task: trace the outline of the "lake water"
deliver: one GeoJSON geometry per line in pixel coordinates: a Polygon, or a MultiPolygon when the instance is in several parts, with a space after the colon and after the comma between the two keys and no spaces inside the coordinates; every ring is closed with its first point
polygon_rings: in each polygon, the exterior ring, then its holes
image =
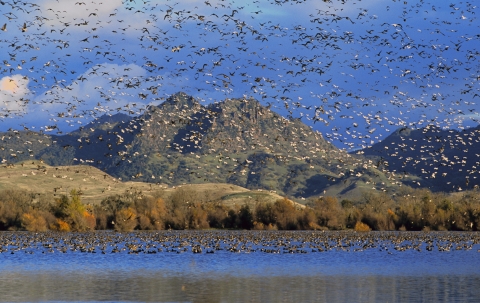
{"type": "Polygon", "coordinates": [[[171,232],[157,232],[122,233],[108,232],[74,234],[70,233],[0,233],[0,302],[73,302],[118,301],[145,302],[474,302],[480,300],[480,235],[476,233],[404,233],[394,232],[372,233],[302,231],[298,232],[185,231],[171,232]]]}

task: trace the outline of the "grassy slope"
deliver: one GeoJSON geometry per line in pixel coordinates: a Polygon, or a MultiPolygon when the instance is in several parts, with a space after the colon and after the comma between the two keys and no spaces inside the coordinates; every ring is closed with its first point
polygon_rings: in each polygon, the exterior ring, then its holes
{"type": "Polygon", "coordinates": [[[126,182],[116,179],[98,169],[87,165],[53,167],[37,161],[25,161],[12,165],[0,165],[0,190],[11,189],[27,190],[31,192],[47,194],[53,197],[69,193],[73,188],[83,192],[82,198],[85,203],[98,203],[107,196],[123,193],[127,190],[135,189],[147,195],[156,191],[161,190],[165,196],[171,195],[180,188],[191,190],[203,195],[207,194],[211,201],[221,201],[227,205],[241,205],[246,202],[255,202],[260,201],[273,202],[282,197],[273,192],[265,191],[251,191],[245,188],[231,184],[219,183],[187,184],[171,187],[163,183],[126,182]]]}

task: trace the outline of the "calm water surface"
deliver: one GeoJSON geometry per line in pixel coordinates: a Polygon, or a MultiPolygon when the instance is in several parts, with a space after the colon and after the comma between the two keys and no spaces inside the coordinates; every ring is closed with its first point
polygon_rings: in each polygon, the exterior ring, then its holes
{"type": "Polygon", "coordinates": [[[66,302],[123,301],[146,302],[471,302],[480,301],[480,248],[478,233],[372,233],[367,234],[303,232],[246,232],[223,231],[219,232],[162,232],[121,234],[117,233],[61,234],[6,233],[1,235],[0,274],[0,302],[36,302],[43,301],[66,302]],[[192,253],[194,247],[200,248],[202,253],[192,253]]]}

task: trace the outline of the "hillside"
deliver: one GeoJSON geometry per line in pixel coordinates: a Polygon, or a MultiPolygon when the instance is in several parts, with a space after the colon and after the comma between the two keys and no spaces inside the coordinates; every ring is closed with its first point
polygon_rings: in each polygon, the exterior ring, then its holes
{"type": "Polygon", "coordinates": [[[400,174],[417,175],[423,179],[423,185],[435,191],[458,191],[477,188],[480,184],[478,168],[480,164],[480,126],[463,130],[444,130],[431,125],[424,128],[414,130],[403,128],[396,131],[382,141],[362,151],[364,155],[373,159],[389,170],[400,174]]]}
{"type": "Polygon", "coordinates": [[[265,191],[252,191],[242,187],[230,184],[212,183],[171,186],[161,183],[152,183],[128,181],[124,182],[105,173],[91,166],[83,165],[53,167],[39,161],[23,161],[15,164],[5,164],[0,166],[0,191],[12,189],[19,190],[52,198],[68,195],[73,188],[81,192],[82,200],[87,204],[97,204],[109,196],[120,195],[129,192],[141,195],[160,195],[167,198],[179,190],[187,191],[207,202],[221,202],[227,206],[240,205],[246,203],[267,202],[273,202],[284,197],[273,192],[265,191]]]}
{"type": "Polygon", "coordinates": [[[73,188],[82,192],[82,196],[86,203],[96,203],[110,195],[118,193],[122,193],[126,190],[133,189],[146,192],[161,188],[161,185],[155,185],[138,182],[123,182],[105,173],[94,167],[86,165],[64,166],[51,166],[35,159],[34,161],[24,161],[13,164],[4,164],[0,166],[0,190],[15,189],[29,191],[33,193],[46,194],[52,197],[57,197],[63,194],[68,194],[73,188]]]}
{"type": "Polygon", "coordinates": [[[338,149],[324,139],[322,135],[308,127],[299,120],[284,118],[252,99],[228,99],[222,102],[203,105],[193,98],[183,93],[177,93],[158,106],[150,106],[142,115],[135,117],[122,115],[106,116],[73,133],[51,135],[27,131],[11,131],[3,134],[1,157],[4,163],[17,163],[21,161],[42,160],[46,164],[54,166],[87,165],[95,167],[117,179],[165,184],[171,186],[186,184],[227,183],[250,189],[268,190],[299,199],[327,194],[343,198],[356,197],[366,190],[381,190],[393,193],[403,184],[416,184],[418,177],[398,176],[362,156],[352,155],[338,149]]]}

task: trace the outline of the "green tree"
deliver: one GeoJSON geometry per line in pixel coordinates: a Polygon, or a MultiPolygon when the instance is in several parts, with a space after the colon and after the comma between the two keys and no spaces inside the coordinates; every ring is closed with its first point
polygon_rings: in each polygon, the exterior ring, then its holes
{"type": "Polygon", "coordinates": [[[237,218],[238,222],[237,224],[238,228],[245,229],[251,229],[253,226],[253,214],[248,204],[243,204],[245,205],[242,205],[239,211],[237,218]]]}

